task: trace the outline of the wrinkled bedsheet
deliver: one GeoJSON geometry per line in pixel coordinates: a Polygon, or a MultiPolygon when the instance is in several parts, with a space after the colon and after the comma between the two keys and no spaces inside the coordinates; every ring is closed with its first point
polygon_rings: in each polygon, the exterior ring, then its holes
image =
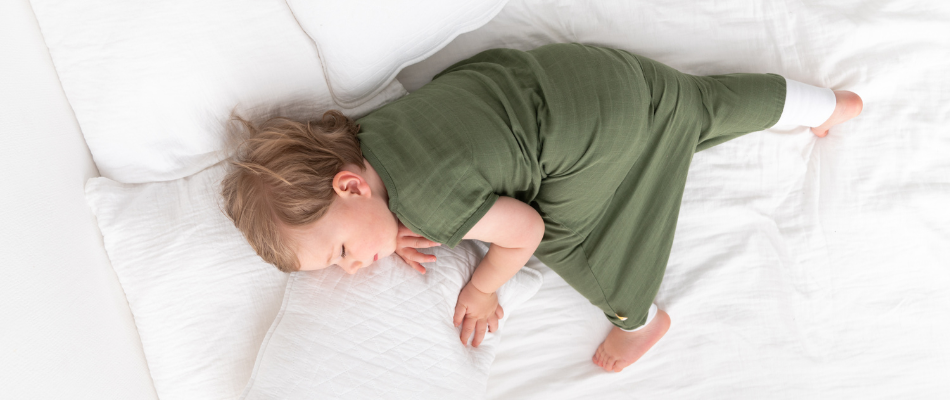
{"type": "Polygon", "coordinates": [[[950,3],[936,0],[818,1],[514,1],[486,26],[463,35],[434,56],[403,71],[398,78],[410,92],[452,63],[493,46],[528,49],[550,42],[580,42],[621,48],[661,61],[684,72],[700,75],[736,72],[773,72],[808,84],[855,91],[865,99],[863,115],[832,130],[829,136],[819,140],[804,128],[773,129],[749,135],[697,154],[691,167],[670,262],[656,303],[670,314],[674,324],[666,336],[638,362],[620,373],[604,373],[589,360],[610,327],[599,311],[539,262],[528,265],[545,273],[543,289],[508,320],[489,381],[489,399],[674,398],[734,399],[739,398],[938,398],[950,393],[950,317],[950,113],[950,3]]]}

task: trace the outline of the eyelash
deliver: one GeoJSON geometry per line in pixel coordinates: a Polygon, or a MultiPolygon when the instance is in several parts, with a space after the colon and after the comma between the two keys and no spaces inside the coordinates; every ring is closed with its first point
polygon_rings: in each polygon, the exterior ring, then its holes
{"type": "Polygon", "coordinates": [[[341,244],[341,258],[345,258],[346,255],[345,246],[342,246],[341,244]]]}

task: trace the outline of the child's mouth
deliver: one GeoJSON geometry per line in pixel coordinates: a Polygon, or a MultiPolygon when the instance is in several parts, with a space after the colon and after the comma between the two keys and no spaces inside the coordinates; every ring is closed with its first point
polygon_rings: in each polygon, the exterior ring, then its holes
{"type": "Polygon", "coordinates": [[[375,254],[374,256],[374,260],[373,260],[374,262],[378,260],[378,254],[375,254]]]}

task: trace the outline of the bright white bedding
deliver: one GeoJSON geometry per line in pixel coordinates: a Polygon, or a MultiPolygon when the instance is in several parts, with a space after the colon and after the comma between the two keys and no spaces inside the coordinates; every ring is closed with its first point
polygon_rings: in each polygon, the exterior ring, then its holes
{"type": "Polygon", "coordinates": [[[692,164],[672,254],[656,303],[672,317],[672,329],[645,357],[619,374],[603,373],[589,359],[611,326],[597,310],[548,269],[541,291],[509,319],[489,381],[489,399],[674,398],[941,398],[950,393],[950,346],[944,342],[950,334],[950,122],[950,2],[883,1],[777,2],[513,1],[483,28],[463,35],[433,57],[402,72],[398,78],[410,92],[450,63],[491,47],[529,48],[556,41],[575,41],[623,48],[655,59],[689,73],[772,72],[811,84],[855,91],[865,99],[861,117],[835,128],[827,138],[817,140],[804,128],[755,133],[697,154],[692,164]]]}
{"type": "Polygon", "coordinates": [[[0,1],[0,139],[0,173],[4,186],[0,199],[0,382],[0,399],[153,399],[155,394],[132,317],[103,247],[95,217],[84,201],[83,188],[86,179],[99,175],[61,86],[28,0],[0,1]]]}
{"type": "MultiPolygon", "coordinates": [[[[950,4],[937,0],[918,2],[905,0],[817,2],[677,1],[655,4],[643,1],[511,1],[494,20],[398,75],[405,88],[413,91],[447,65],[491,47],[532,48],[545,43],[575,41],[619,47],[648,56],[690,73],[774,72],[802,82],[856,91],[865,98],[865,114],[818,141],[803,129],[756,133],[697,154],[691,169],[672,257],[656,304],[670,313],[674,324],[667,336],[640,361],[619,374],[604,374],[588,360],[611,326],[598,311],[543,265],[544,286],[507,321],[489,379],[489,399],[678,398],[944,398],[950,391],[950,345],[943,343],[950,332],[950,176],[950,77],[950,4]]],[[[82,161],[19,150],[70,145],[57,132],[77,133],[68,109],[53,123],[32,124],[50,117],[45,111],[3,118],[5,133],[43,130],[42,140],[21,134],[12,144],[9,170],[33,169],[34,175],[17,175],[30,201],[6,202],[4,238],[32,245],[6,259],[18,272],[2,286],[13,329],[0,329],[4,345],[0,394],[24,398],[153,398],[144,362],[132,342],[138,341],[117,285],[101,250],[89,215],[61,205],[81,203],[81,181],[95,173],[86,153],[82,161]],[[53,187],[73,196],[59,200],[53,187]]],[[[57,112],[70,108],[56,89],[45,90],[59,100],[57,112]]],[[[34,94],[35,90],[20,89],[10,93],[34,94]]],[[[6,100],[17,111],[22,101],[6,100]]],[[[40,98],[25,96],[28,105],[40,98]]]]}
{"type": "MultiPolygon", "coordinates": [[[[119,0],[30,0],[65,93],[83,131],[83,136],[102,176],[119,182],[136,183],[172,180],[190,176],[227,158],[236,140],[223,128],[232,112],[253,120],[278,115],[299,119],[308,118],[330,108],[342,109],[354,118],[406,93],[401,87],[380,81],[381,86],[346,109],[333,99],[314,41],[302,30],[285,0],[180,0],[127,2],[119,0]]],[[[340,16],[326,13],[312,16],[314,24],[340,16]]]]}
{"type": "MultiPolygon", "coordinates": [[[[459,293],[488,249],[482,242],[466,241],[451,249],[444,246],[422,250],[439,258],[437,263],[427,265],[426,274],[419,274],[396,256],[387,257],[349,276],[340,267],[322,271],[292,273],[289,279],[282,307],[261,346],[255,367],[240,400],[297,399],[393,399],[483,399],[490,369],[501,335],[488,332],[478,347],[462,346],[459,341],[459,331],[451,319],[459,293]]],[[[506,319],[515,314],[521,304],[535,294],[542,283],[541,273],[525,267],[498,289],[498,302],[507,315],[498,322],[503,330],[506,319]]]]}

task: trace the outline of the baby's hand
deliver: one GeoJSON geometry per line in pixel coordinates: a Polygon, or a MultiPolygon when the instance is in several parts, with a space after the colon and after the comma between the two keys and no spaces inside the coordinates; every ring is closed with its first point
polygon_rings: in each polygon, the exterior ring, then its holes
{"type": "Polygon", "coordinates": [[[496,293],[483,293],[470,282],[462,290],[459,295],[453,320],[456,327],[462,325],[460,339],[463,344],[467,344],[470,337],[474,331],[472,347],[478,347],[484,337],[486,329],[490,332],[495,332],[498,328],[498,320],[504,317],[503,307],[499,306],[496,293]]]}
{"type": "Polygon", "coordinates": [[[397,239],[396,254],[400,256],[404,261],[420,273],[424,274],[427,270],[419,262],[432,262],[436,261],[436,256],[424,254],[415,249],[439,246],[442,244],[427,239],[420,235],[416,234],[399,222],[397,234],[397,239]]]}

